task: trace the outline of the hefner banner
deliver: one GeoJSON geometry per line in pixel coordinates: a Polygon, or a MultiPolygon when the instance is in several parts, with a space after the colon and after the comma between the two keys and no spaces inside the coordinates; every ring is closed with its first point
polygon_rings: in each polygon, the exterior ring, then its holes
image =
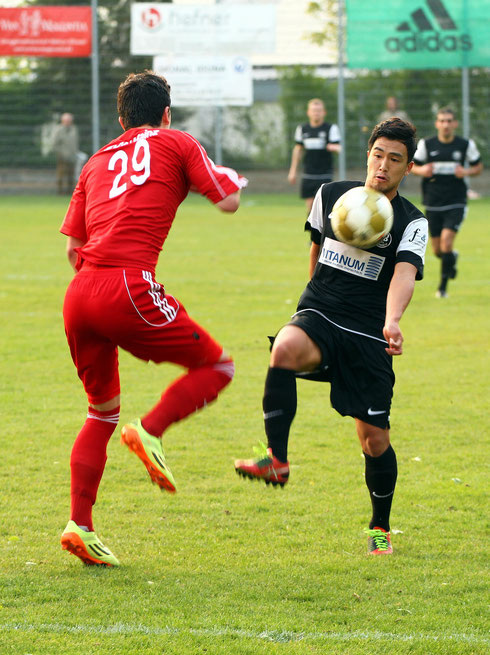
{"type": "Polygon", "coordinates": [[[349,68],[386,69],[440,69],[457,67],[490,66],[490,0],[392,0],[388,3],[373,3],[362,0],[346,0],[347,16],[347,52],[349,68]]]}
{"type": "Polygon", "coordinates": [[[0,8],[0,56],[36,56],[59,57],[85,57],[91,55],[91,7],[83,7],[44,6],[44,7],[0,8]]]}
{"type": "Polygon", "coordinates": [[[276,21],[276,6],[272,4],[250,5],[241,4],[191,5],[180,5],[157,3],[133,3],[131,7],[131,39],[130,50],[132,55],[170,55],[174,54],[231,56],[273,52],[275,47],[276,21]]]}

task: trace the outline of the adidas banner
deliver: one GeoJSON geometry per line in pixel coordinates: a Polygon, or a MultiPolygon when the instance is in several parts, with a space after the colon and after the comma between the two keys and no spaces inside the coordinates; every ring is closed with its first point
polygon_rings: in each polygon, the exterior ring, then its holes
{"type": "Polygon", "coordinates": [[[490,66],[490,0],[391,0],[387,3],[374,3],[363,0],[346,0],[347,18],[347,55],[349,68],[386,69],[444,69],[456,67],[469,67],[490,66]]]}

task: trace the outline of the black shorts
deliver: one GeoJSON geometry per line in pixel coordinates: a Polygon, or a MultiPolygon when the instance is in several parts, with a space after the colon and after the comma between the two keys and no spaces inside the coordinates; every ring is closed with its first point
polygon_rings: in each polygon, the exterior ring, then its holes
{"type": "Polygon", "coordinates": [[[443,229],[450,229],[456,232],[458,232],[466,215],[467,207],[459,207],[457,208],[440,211],[426,210],[426,217],[428,220],[430,236],[433,237],[439,238],[443,229]]]}
{"type": "Polygon", "coordinates": [[[318,190],[322,184],[332,182],[332,174],[327,174],[329,175],[319,176],[314,178],[302,177],[301,181],[300,194],[301,199],[314,198],[318,190]]]}
{"type": "Polygon", "coordinates": [[[330,399],[333,408],[343,416],[348,415],[383,429],[390,428],[389,417],[395,379],[392,364],[392,358],[386,352],[387,343],[369,336],[340,328],[315,310],[303,310],[293,316],[289,324],[300,327],[319,347],[322,353],[322,363],[318,370],[311,373],[298,373],[297,377],[319,381],[327,381],[331,383],[330,399]]]}

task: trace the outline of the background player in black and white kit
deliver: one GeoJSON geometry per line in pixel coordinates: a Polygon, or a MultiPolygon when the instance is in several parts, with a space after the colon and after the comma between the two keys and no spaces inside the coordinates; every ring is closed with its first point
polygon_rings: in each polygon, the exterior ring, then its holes
{"type": "Polygon", "coordinates": [[[454,134],[458,124],[453,110],[446,106],[438,111],[435,124],[437,131],[437,135],[427,139],[420,139],[414,158],[413,174],[423,176],[422,185],[423,202],[426,211],[434,254],[441,259],[441,278],[435,297],[446,297],[448,280],[456,277],[456,262],[458,254],[453,248],[456,235],[467,213],[467,185],[464,178],[480,174],[483,167],[477,146],[472,139],[465,139],[454,134]]]}
{"type": "Polygon", "coordinates": [[[236,460],[235,468],[241,475],[283,485],[290,478],[287,451],[289,430],[296,411],[296,377],[331,382],[331,404],[341,415],[353,416],[365,459],[365,477],[372,504],[372,516],[368,529],[368,550],[373,555],[392,553],[389,519],[397,475],[397,463],[395,453],[390,443],[389,416],[395,378],[392,365],[392,356],[402,354],[403,337],[399,323],[413,293],[415,280],[422,278],[428,231],[427,220],[415,206],[398,194],[399,184],[412,168],[412,158],[416,148],[415,127],[397,117],[377,124],[370,137],[365,185],[384,193],[393,205],[394,221],[392,231],[372,249],[362,250],[337,241],[331,227],[330,214],[335,202],[345,191],[363,182],[337,182],[323,185],[316,195],[307,225],[311,232],[310,269],[311,279],[301,297],[296,312],[289,323],[280,330],[273,344],[263,400],[264,418],[269,447],[252,460],[236,460]]]}
{"type": "Polygon", "coordinates": [[[291,163],[288,178],[291,185],[296,183],[298,167],[303,156],[303,166],[300,195],[305,200],[307,212],[310,212],[315,194],[322,184],[333,181],[333,153],[339,153],[341,148],[339,127],[335,124],[331,124],[325,121],[326,110],[322,100],[315,98],[308,101],[307,110],[308,123],[297,126],[295,133],[295,145],[292,152],[291,163]]]}

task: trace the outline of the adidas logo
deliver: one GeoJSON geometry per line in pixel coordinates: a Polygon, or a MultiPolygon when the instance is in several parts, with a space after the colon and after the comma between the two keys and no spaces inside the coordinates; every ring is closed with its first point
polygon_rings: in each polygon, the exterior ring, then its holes
{"type": "Polygon", "coordinates": [[[407,20],[400,23],[396,29],[400,36],[389,37],[385,42],[385,46],[388,51],[393,53],[406,52],[444,52],[467,51],[471,50],[473,46],[470,34],[458,33],[458,27],[452,18],[441,0],[427,0],[426,4],[430,14],[421,7],[410,14],[411,21],[407,20]]]}

